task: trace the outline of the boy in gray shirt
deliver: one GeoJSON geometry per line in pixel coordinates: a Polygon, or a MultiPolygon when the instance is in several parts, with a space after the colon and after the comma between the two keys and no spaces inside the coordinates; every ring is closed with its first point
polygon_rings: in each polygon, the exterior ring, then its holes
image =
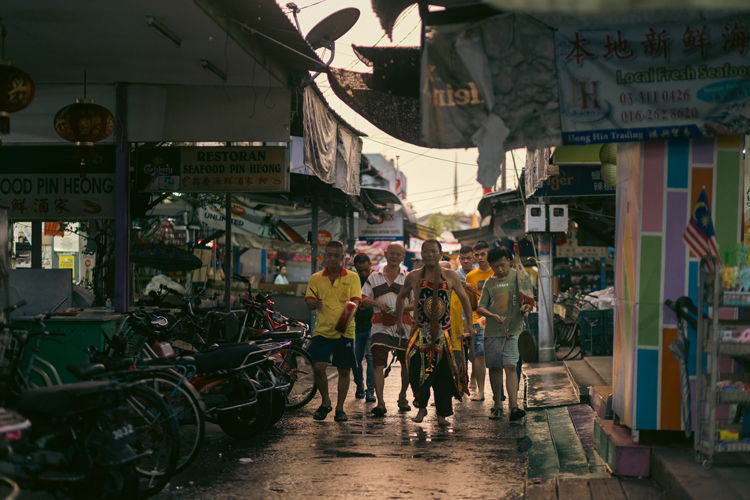
{"type": "Polygon", "coordinates": [[[484,332],[485,342],[485,360],[490,372],[490,382],[496,406],[491,409],[490,419],[499,419],[502,411],[501,393],[503,380],[503,368],[506,374],[506,388],[509,401],[511,421],[519,420],[525,415],[525,411],[518,408],[517,402],[518,390],[518,379],[516,367],[519,358],[518,345],[518,336],[522,333],[523,317],[532,307],[527,304],[520,305],[516,277],[516,271],[511,268],[512,256],[506,248],[495,248],[488,253],[488,263],[494,272],[493,276],[486,280],[477,309],[477,314],[487,318],[484,332]]]}

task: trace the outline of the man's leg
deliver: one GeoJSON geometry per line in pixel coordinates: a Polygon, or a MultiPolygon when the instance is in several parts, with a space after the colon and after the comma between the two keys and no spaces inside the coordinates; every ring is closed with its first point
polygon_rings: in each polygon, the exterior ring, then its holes
{"type": "Polygon", "coordinates": [[[355,397],[359,399],[364,398],[363,371],[362,361],[365,355],[367,340],[367,334],[370,332],[363,332],[359,333],[356,333],[355,344],[355,358],[357,362],[356,366],[352,368],[352,374],[355,385],[355,397]]]}
{"type": "Polygon", "coordinates": [[[476,396],[471,399],[474,401],[479,401],[484,400],[484,394],[486,374],[486,368],[484,356],[484,340],[482,328],[478,325],[474,325],[475,329],[475,334],[472,340],[475,358],[474,361],[472,375],[476,374],[477,392],[476,396]]]}
{"type": "Polygon", "coordinates": [[[494,407],[502,409],[502,400],[500,396],[503,385],[503,369],[496,367],[489,367],[489,375],[490,383],[493,394],[494,403],[494,407]]]}
{"type": "Polygon", "coordinates": [[[338,387],[337,402],[336,411],[343,411],[344,402],[345,402],[350,382],[350,368],[338,368],[338,387]]]}
{"type": "Polygon", "coordinates": [[[420,386],[420,375],[422,359],[420,354],[416,352],[409,360],[409,378],[416,401],[419,409],[417,414],[412,420],[417,423],[421,423],[426,415],[427,413],[427,405],[429,401],[429,394],[430,388],[428,383],[423,386],[420,386]]]}
{"type": "Polygon", "coordinates": [[[315,362],[313,364],[315,384],[320,394],[321,394],[322,402],[321,406],[328,407],[332,406],[328,388],[327,370],[328,362],[315,362]]]}
{"type": "Polygon", "coordinates": [[[373,357],[371,349],[371,332],[367,332],[367,337],[365,347],[365,359],[367,363],[366,380],[366,401],[371,402],[373,399],[375,390],[373,357]]]}
{"type": "Polygon", "coordinates": [[[452,404],[452,390],[451,386],[454,382],[448,363],[448,359],[443,357],[435,370],[435,379],[433,385],[437,418],[439,425],[448,425],[447,417],[453,415],[452,404]]]}
{"type": "Polygon", "coordinates": [[[518,386],[518,378],[515,364],[506,364],[505,366],[507,395],[509,402],[509,409],[517,408],[518,386]]]}
{"type": "Polygon", "coordinates": [[[384,398],[384,370],[387,364],[388,355],[390,349],[382,345],[376,345],[371,347],[374,368],[373,372],[377,405],[376,407],[385,410],[386,406],[384,398]]]}

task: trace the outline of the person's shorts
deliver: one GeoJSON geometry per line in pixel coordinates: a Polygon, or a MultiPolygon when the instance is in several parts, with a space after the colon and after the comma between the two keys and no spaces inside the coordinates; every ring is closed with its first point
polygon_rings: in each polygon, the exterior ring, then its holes
{"type": "Polygon", "coordinates": [[[518,342],[518,336],[510,336],[509,338],[503,337],[493,337],[484,339],[485,355],[485,361],[487,368],[502,368],[508,365],[512,365],[514,369],[519,359],[518,342]]]}
{"type": "Polygon", "coordinates": [[[373,366],[387,366],[388,362],[388,355],[391,351],[395,352],[398,360],[402,365],[405,364],[405,350],[396,349],[380,344],[371,346],[371,350],[373,358],[373,366]]]}
{"type": "Polygon", "coordinates": [[[313,363],[323,362],[330,363],[332,358],[332,365],[338,368],[347,369],[351,369],[357,365],[354,348],[355,340],[350,338],[342,337],[336,339],[332,339],[317,335],[312,338],[308,351],[312,359],[313,363]]]}
{"type": "Polygon", "coordinates": [[[485,354],[485,350],[483,330],[481,326],[477,324],[474,324],[474,336],[470,339],[469,346],[469,360],[473,363],[476,357],[476,356],[480,356],[485,354]]]}

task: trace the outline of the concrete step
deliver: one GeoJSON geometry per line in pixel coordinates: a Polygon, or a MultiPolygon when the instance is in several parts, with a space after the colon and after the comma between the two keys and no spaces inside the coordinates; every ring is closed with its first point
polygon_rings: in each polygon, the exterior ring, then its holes
{"type": "Polygon", "coordinates": [[[584,499],[595,500],[658,500],[666,498],[663,491],[652,479],[646,478],[565,478],[542,481],[527,481],[525,500],[580,500],[584,499]]]}
{"type": "Polygon", "coordinates": [[[613,390],[611,386],[593,386],[589,388],[589,404],[600,418],[607,420],[611,420],[613,418],[612,405],[612,396],[613,390]]]}
{"type": "Polygon", "coordinates": [[[577,434],[582,445],[588,462],[589,470],[592,474],[608,478],[607,465],[594,448],[594,426],[595,414],[591,407],[584,404],[567,407],[577,434]]]}
{"type": "Polygon", "coordinates": [[[653,446],[651,452],[651,472],[655,480],[664,488],[672,499],[701,500],[712,498],[720,498],[724,500],[747,500],[750,496],[750,453],[738,453],[716,454],[712,468],[707,469],[695,461],[692,447],[688,445],[672,445],[668,446],[653,446]]]}
{"type": "Polygon", "coordinates": [[[607,385],[606,381],[591,367],[587,361],[583,360],[564,361],[565,367],[572,384],[577,397],[581,403],[589,403],[589,387],[607,385]]]}
{"type": "Polygon", "coordinates": [[[585,405],[577,405],[573,407],[560,407],[543,410],[530,410],[526,418],[525,425],[529,466],[528,478],[542,481],[560,477],[609,477],[604,461],[597,454],[593,446],[593,411],[585,405]]]}
{"type": "Polygon", "coordinates": [[[650,462],[651,450],[650,446],[639,445],[632,440],[629,428],[613,424],[612,420],[604,420],[596,416],[594,424],[594,447],[598,453],[608,464],[613,474],[620,476],[648,477],[650,473],[650,462]]]}
{"type": "Polygon", "coordinates": [[[525,380],[524,401],[526,409],[554,407],[575,404],[580,402],[563,363],[557,362],[553,363],[523,363],[523,376],[525,380]]]}
{"type": "Polygon", "coordinates": [[[591,356],[584,358],[584,361],[592,367],[605,382],[603,385],[613,385],[613,356],[591,356]]]}

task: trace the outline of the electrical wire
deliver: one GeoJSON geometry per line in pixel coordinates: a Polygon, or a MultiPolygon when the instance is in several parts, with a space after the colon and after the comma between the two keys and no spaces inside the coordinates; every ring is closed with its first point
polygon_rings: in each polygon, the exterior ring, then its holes
{"type": "Polygon", "coordinates": [[[427,158],[448,162],[456,164],[476,167],[476,164],[461,162],[456,162],[453,160],[442,158],[429,156],[423,155],[425,154],[420,155],[419,153],[395,146],[390,145],[370,138],[371,137],[364,137],[363,140],[368,140],[387,147],[391,149],[395,149],[409,153],[427,158]]]}

